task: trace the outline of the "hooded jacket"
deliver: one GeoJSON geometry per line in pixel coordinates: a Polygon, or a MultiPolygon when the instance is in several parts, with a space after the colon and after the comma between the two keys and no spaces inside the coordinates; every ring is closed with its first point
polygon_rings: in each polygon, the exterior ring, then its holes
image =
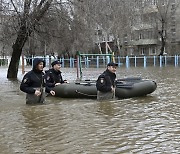
{"type": "MultiPolygon", "coordinates": [[[[20,90],[26,93],[30,94],[34,94],[35,92],[35,88],[45,87],[44,72],[40,70],[37,69],[38,64],[42,62],[43,62],[45,68],[45,63],[42,59],[36,58],[33,61],[33,66],[32,70],[25,74],[22,81],[20,86],[20,90]]],[[[46,92],[50,92],[50,89],[46,88],[46,92]]]]}

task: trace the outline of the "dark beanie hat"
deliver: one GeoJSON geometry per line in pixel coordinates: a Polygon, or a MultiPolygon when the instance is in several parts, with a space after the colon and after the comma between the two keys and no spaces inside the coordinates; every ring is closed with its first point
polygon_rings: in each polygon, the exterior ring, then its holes
{"type": "Polygon", "coordinates": [[[58,60],[57,60],[51,63],[52,67],[57,64],[61,64],[63,63],[58,60]]]}
{"type": "Polygon", "coordinates": [[[106,65],[108,66],[118,66],[118,64],[113,62],[111,62],[106,65]]]}

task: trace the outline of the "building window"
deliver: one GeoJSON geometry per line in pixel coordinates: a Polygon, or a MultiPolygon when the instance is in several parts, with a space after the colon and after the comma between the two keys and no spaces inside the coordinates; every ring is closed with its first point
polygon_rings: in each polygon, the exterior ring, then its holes
{"type": "Polygon", "coordinates": [[[141,31],[139,34],[139,39],[144,39],[144,35],[141,31]]]}
{"type": "Polygon", "coordinates": [[[150,50],[149,55],[156,55],[156,47],[150,47],[150,48],[149,52],[150,50]]]}
{"type": "Polygon", "coordinates": [[[175,27],[174,29],[173,27],[171,30],[172,33],[175,33],[176,31],[175,27]]]}
{"type": "Polygon", "coordinates": [[[176,39],[174,38],[172,38],[172,43],[175,43],[176,41],[176,39]]]}
{"type": "Polygon", "coordinates": [[[172,6],[171,10],[175,10],[176,9],[176,5],[174,4],[172,4],[172,6]]]}
{"type": "Polygon", "coordinates": [[[175,26],[175,21],[172,21],[171,24],[171,26],[175,26]]]}
{"type": "Polygon", "coordinates": [[[173,21],[175,21],[175,16],[173,14],[171,17],[172,22],[173,21]]]}
{"type": "Polygon", "coordinates": [[[98,30],[97,33],[98,35],[102,35],[102,30],[98,30]]]}
{"type": "Polygon", "coordinates": [[[145,55],[145,48],[141,47],[143,48],[140,48],[140,55],[145,55]]]}
{"type": "Polygon", "coordinates": [[[130,48],[130,54],[131,56],[134,55],[134,49],[132,48],[130,48]]]}
{"type": "Polygon", "coordinates": [[[157,5],[157,0],[153,0],[153,4],[156,5],[157,5]]]}
{"type": "Polygon", "coordinates": [[[153,39],[153,32],[152,31],[148,31],[148,35],[147,39],[153,39]]]}

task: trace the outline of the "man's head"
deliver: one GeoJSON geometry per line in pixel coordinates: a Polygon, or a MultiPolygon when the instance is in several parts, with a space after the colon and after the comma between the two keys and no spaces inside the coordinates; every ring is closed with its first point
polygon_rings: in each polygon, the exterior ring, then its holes
{"type": "Polygon", "coordinates": [[[117,69],[118,64],[113,62],[111,62],[107,64],[107,68],[110,72],[115,73],[116,71],[116,67],[117,69]]]}
{"type": "Polygon", "coordinates": [[[42,71],[43,71],[43,69],[45,66],[45,61],[44,60],[39,58],[35,58],[33,61],[33,70],[42,71]]]}
{"type": "Polygon", "coordinates": [[[58,60],[55,61],[51,63],[53,69],[57,71],[60,70],[62,62],[61,62],[58,60]]]}

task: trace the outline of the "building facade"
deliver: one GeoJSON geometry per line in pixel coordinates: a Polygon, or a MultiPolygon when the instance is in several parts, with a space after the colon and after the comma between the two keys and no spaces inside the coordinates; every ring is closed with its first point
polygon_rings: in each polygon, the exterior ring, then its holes
{"type": "Polygon", "coordinates": [[[128,49],[128,55],[159,55],[161,51],[163,44],[162,46],[164,40],[164,44],[163,51],[164,49],[163,55],[167,55],[165,54],[171,55],[178,54],[179,43],[180,37],[179,27],[180,21],[179,17],[180,15],[179,0],[140,0],[136,5],[136,12],[134,20],[135,20],[132,25],[132,30],[130,35],[129,42],[130,42],[127,47],[128,49]]]}
{"type": "MultiPolygon", "coordinates": [[[[121,49],[121,56],[127,56],[125,55],[134,56],[145,56],[143,55],[150,56],[159,55],[163,49],[163,55],[173,55],[180,54],[180,17],[179,19],[180,13],[180,0],[134,0],[134,6],[133,15],[131,23],[131,29],[125,34],[123,39],[119,37],[119,40],[124,40],[120,42],[120,46],[124,48],[121,49]]],[[[105,32],[100,27],[96,31],[96,37],[98,44],[102,44],[104,42],[111,42],[115,41],[113,35],[105,32]]]]}

